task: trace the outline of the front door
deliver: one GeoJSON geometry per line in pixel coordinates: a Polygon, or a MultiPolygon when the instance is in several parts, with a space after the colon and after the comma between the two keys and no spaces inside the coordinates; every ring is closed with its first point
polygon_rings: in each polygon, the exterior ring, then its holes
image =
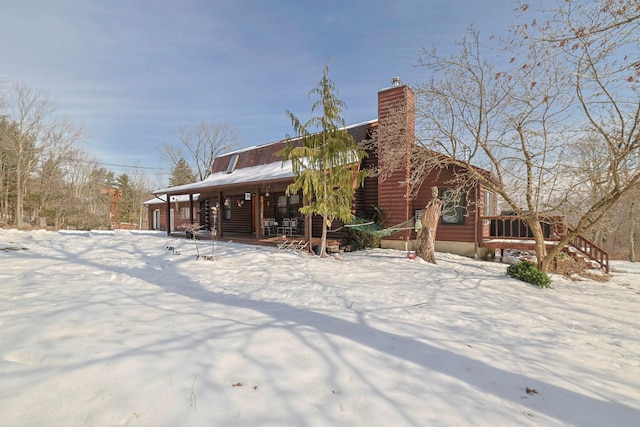
{"type": "Polygon", "coordinates": [[[153,213],[153,230],[159,230],[160,228],[160,209],[155,209],[153,213]]]}

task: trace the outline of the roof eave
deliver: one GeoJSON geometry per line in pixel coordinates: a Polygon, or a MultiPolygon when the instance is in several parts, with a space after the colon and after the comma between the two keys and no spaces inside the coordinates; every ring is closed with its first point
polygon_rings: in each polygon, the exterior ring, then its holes
{"type": "Polygon", "coordinates": [[[226,184],[215,184],[208,186],[202,186],[197,188],[185,189],[180,190],[179,188],[157,190],[151,193],[155,195],[160,194],[165,194],[168,196],[194,194],[206,192],[211,192],[215,190],[221,191],[233,188],[245,188],[259,186],[278,184],[286,184],[294,182],[292,177],[287,177],[285,178],[266,179],[253,181],[248,181],[240,183],[226,184]]]}

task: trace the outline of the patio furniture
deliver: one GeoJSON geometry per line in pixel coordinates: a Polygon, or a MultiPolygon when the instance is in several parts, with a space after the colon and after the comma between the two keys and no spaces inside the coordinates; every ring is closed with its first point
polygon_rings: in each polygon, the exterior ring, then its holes
{"type": "Polygon", "coordinates": [[[289,218],[283,218],[282,223],[282,225],[277,227],[277,230],[278,234],[282,234],[287,235],[291,233],[290,220],[289,218]]]}
{"type": "Polygon", "coordinates": [[[298,234],[298,219],[296,218],[291,218],[289,222],[289,234],[294,235],[294,234],[298,234]]]}
{"type": "Polygon", "coordinates": [[[276,247],[278,252],[282,251],[295,252],[306,252],[309,242],[302,240],[285,240],[276,247]]]}
{"type": "Polygon", "coordinates": [[[276,230],[276,223],[274,218],[264,218],[263,223],[263,233],[264,235],[268,235],[275,234],[276,230]]]}

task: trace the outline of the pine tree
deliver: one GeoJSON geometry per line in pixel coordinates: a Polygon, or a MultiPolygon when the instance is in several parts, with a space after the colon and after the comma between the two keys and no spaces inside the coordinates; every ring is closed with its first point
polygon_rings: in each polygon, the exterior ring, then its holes
{"type": "Polygon", "coordinates": [[[337,90],[333,81],[328,78],[329,66],[325,65],[323,76],[319,83],[308,93],[310,97],[314,95],[319,97],[312,107],[312,116],[306,123],[302,123],[290,110],[285,111],[291,121],[297,138],[291,138],[286,148],[279,153],[285,160],[291,160],[295,181],[287,187],[287,192],[292,195],[302,190],[304,204],[299,211],[304,214],[323,216],[320,254],[324,256],[326,248],[327,229],[336,218],[346,222],[353,220],[352,201],[356,186],[362,186],[366,173],[359,170],[360,162],[366,154],[344,128],[345,124],[342,115],[345,104],[337,96],[337,90]],[[318,116],[313,116],[314,113],[322,113],[318,116]]]}
{"type": "Polygon", "coordinates": [[[177,186],[192,183],[195,181],[195,174],[192,169],[183,157],[181,157],[176,164],[172,167],[171,171],[171,175],[169,179],[170,186],[177,186]]]}

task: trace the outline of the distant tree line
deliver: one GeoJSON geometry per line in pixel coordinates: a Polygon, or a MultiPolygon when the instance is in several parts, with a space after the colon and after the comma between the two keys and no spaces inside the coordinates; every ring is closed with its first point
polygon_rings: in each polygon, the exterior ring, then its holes
{"type": "Polygon", "coordinates": [[[32,90],[19,82],[0,93],[0,222],[20,228],[29,226],[34,227],[93,229],[107,228],[112,225],[111,200],[110,189],[117,188],[122,196],[118,200],[119,221],[131,224],[132,228],[142,227],[147,216],[142,203],[150,194],[146,176],[138,170],[116,176],[78,146],[85,136],[85,129],[56,113],[54,104],[45,94],[32,90]]]}

